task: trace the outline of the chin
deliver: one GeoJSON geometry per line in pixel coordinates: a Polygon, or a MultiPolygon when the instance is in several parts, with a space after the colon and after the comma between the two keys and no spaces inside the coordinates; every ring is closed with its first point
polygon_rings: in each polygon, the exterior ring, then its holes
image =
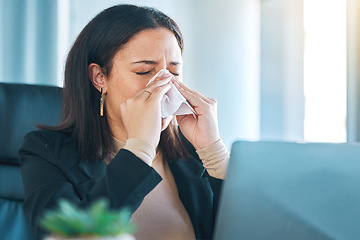
{"type": "Polygon", "coordinates": [[[162,127],[161,131],[164,131],[168,126],[173,118],[173,116],[169,116],[165,118],[162,118],[162,127]]]}

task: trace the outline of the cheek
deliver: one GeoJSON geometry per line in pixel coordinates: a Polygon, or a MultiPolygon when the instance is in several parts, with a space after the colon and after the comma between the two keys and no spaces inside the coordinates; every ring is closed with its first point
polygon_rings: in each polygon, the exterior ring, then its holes
{"type": "Polygon", "coordinates": [[[111,89],[112,95],[116,95],[114,97],[118,98],[121,102],[123,102],[132,97],[138,92],[145,87],[146,83],[140,82],[141,81],[136,81],[136,79],[131,79],[129,78],[123,81],[119,81],[115,84],[112,84],[111,89]]]}
{"type": "MultiPolygon", "coordinates": [[[[131,97],[135,95],[136,93],[145,88],[146,85],[150,79],[136,77],[133,76],[129,76],[123,83],[123,88],[124,86],[123,92],[129,97],[131,97]]],[[[120,87],[122,87],[121,85],[120,87]]]]}
{"type": "Polygon", "coordinates": [[[145,88],[146,84],[133,83],[129,86],[128,86],[127,90],[124,90],[124,92],[127,96],[129,98],[133,97],[134,95],[144,88],[145,88]]]}

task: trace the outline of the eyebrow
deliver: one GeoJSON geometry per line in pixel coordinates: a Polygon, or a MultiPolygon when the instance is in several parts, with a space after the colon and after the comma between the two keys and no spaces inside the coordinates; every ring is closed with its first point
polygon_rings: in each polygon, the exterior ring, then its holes
{"type": "MultiPolygon", "coordinates": [[[[134,64],[143,64],[154,65],[158,64],[158,62],[150,60],[140,60],[142,61],[138,61],[131,63],[134,64]]],[[[180,62],[172,61],[174,62],[170,62],[170,65],[181,65],[181,62],[180,62]]]]}

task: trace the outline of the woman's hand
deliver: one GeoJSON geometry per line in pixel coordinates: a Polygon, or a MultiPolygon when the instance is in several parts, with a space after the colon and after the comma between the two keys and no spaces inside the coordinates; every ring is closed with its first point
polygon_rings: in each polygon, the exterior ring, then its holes
{"type": "Polygon", "coordinates": [[[218,128],[217,113],[217,104],[215,100],[204,96],[196,91],[192,90],[185,86],[181,81],[173,80],[174,84],[180,92],[188,101],[194,109],[198,115],[196,118],[192,115],[183,115],[177,116],[177,121],[179,125],[181,131],[185,137],[196,149],[200,149],[208,146],[214,143],[220,139],[218,128]]]}
{"type": "Polygon", "coordinates": [[[120,108],[123,124],[128,138],[139,138],[144,140],[152,145],[156,148],[159,142],[160,138],[162,124],[161,113],[161,100],[166,92],[170,89],[169,83],[172,77],[173,76],[169,74],[156,79],[143,89],[138,92],[131,98],[120,105],[120,108]]]}

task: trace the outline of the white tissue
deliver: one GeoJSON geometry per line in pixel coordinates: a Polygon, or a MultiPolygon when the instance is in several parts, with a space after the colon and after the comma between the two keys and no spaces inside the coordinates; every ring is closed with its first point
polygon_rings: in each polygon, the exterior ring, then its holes
{"type": "MultiPolygon", "coordinates": [[[[161,114],[162,118],[164,118],[173,115],[173,116],[180,115],[185,115],[190,114],[197,115],[195,111],[194,110],[183,96],[174,85],[171,81],[170,83],[169,83],[171,87],[169,91],[165,93],[164,97],[161,101],[161,114]]],[[[158,77],[164,75],[169,72],[167,69],[162,69],[146,84],[148,85],[149,84],[153,81],[158,77]]]]}

